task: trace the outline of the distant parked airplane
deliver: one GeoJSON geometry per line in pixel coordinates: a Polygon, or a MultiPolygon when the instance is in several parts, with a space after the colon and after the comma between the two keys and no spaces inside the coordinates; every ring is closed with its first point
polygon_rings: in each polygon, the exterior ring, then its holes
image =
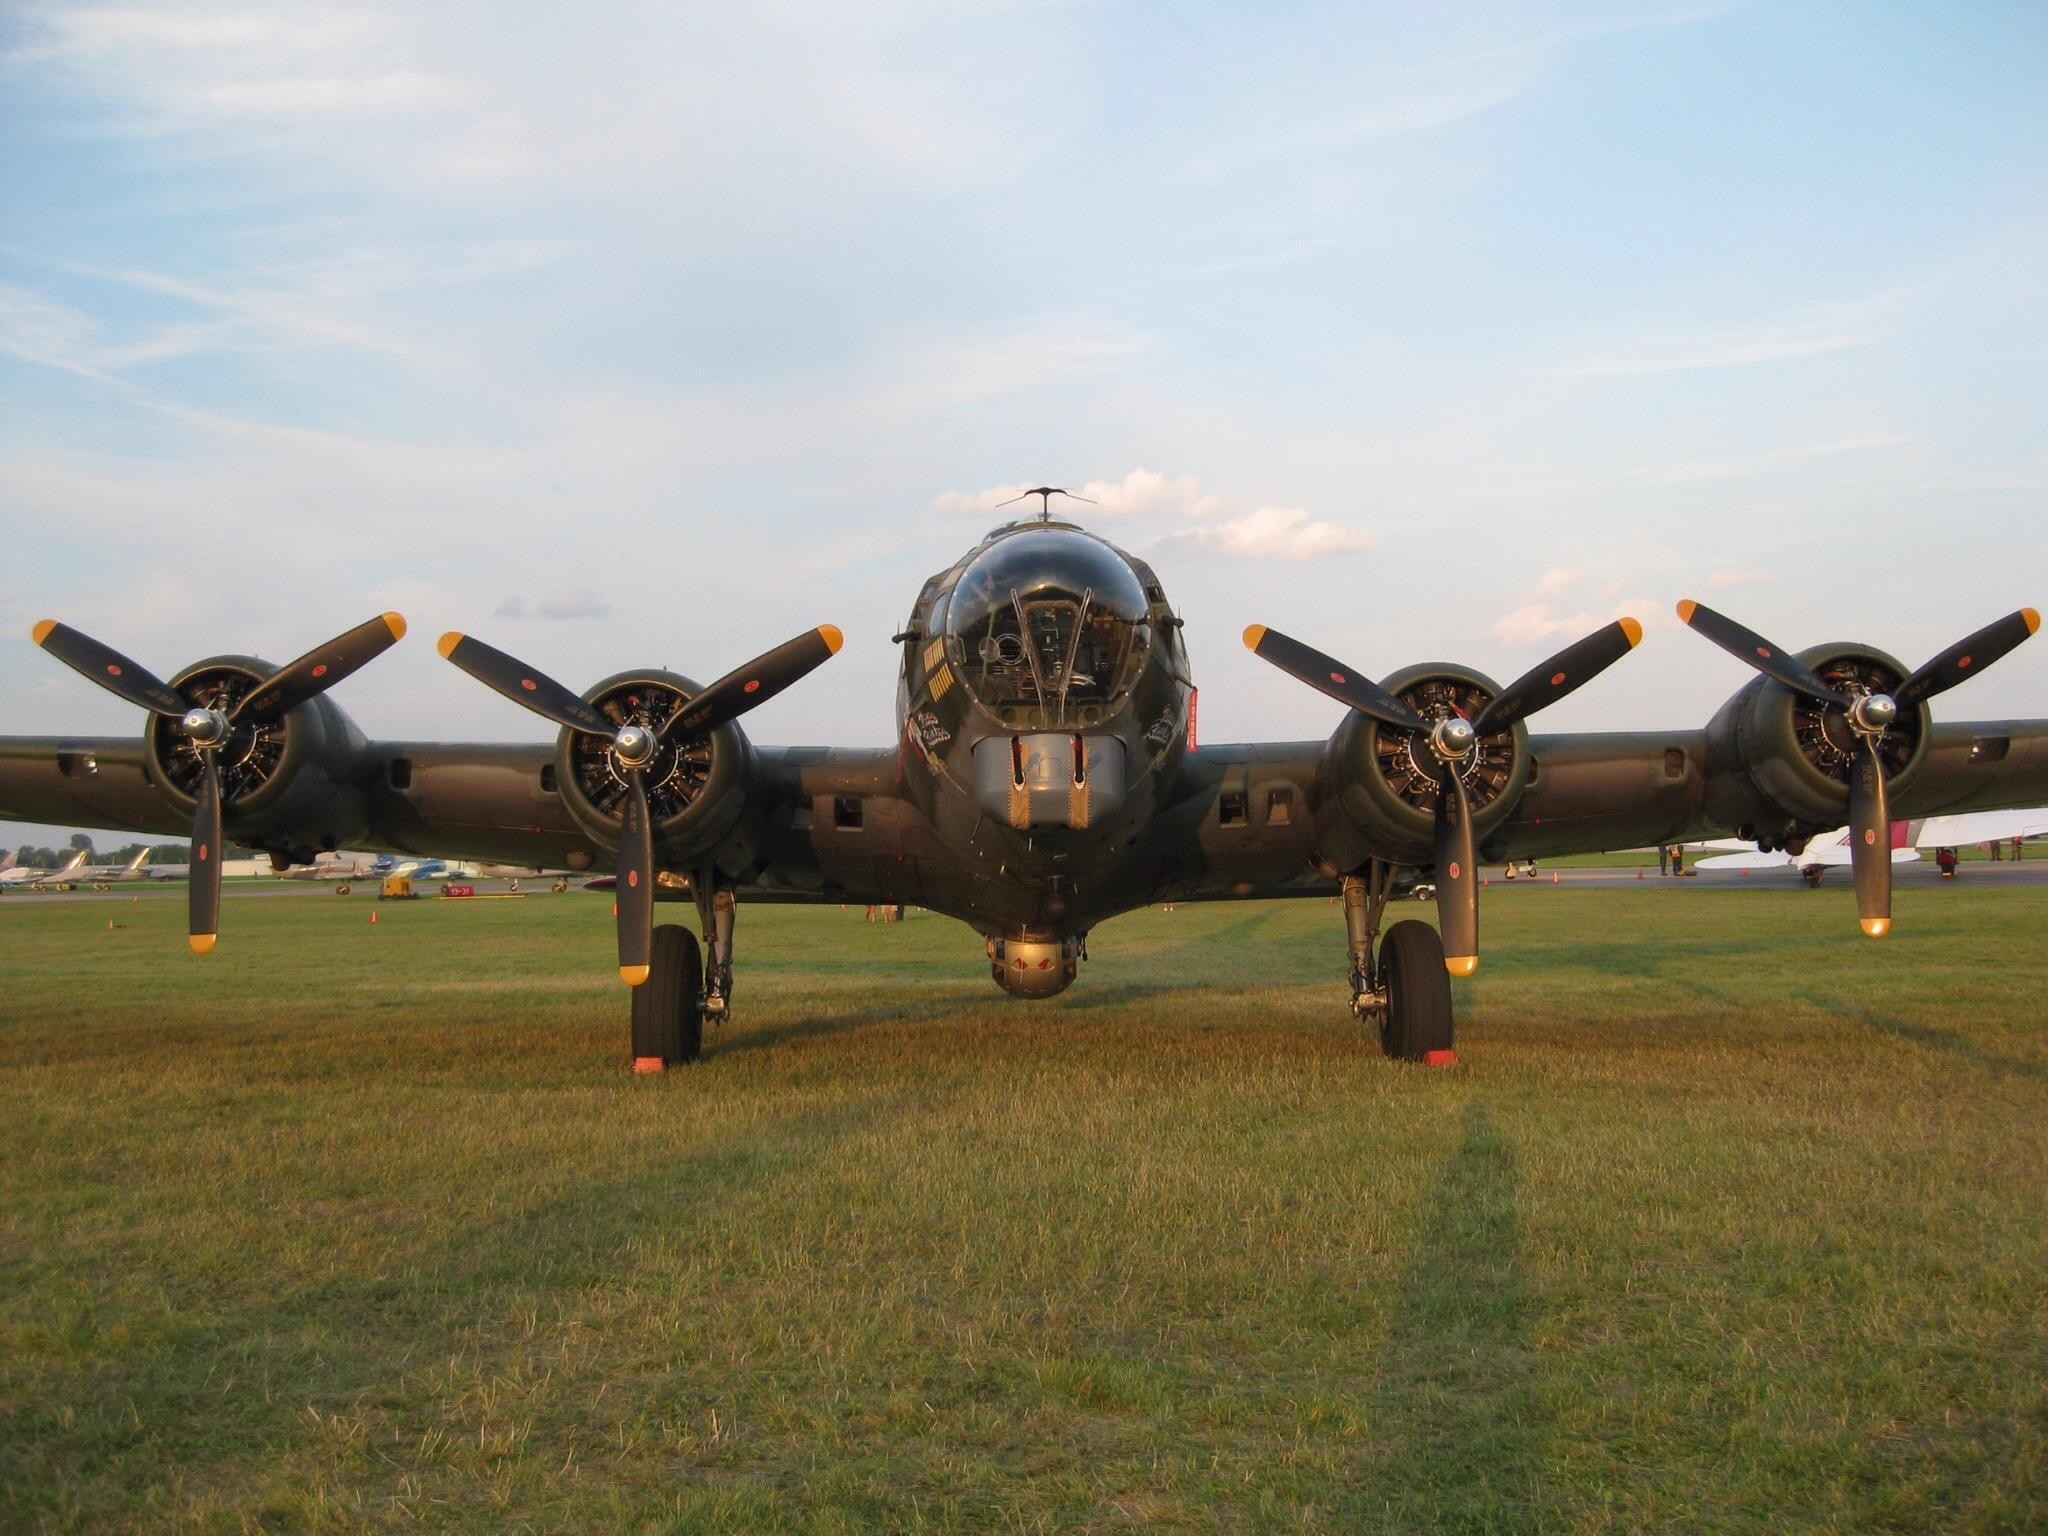
{"type": "Polygon", "coordinates": [[[54,887],[73,879],[86,858],[86,850],[75,850],[65,865],[51,870],[17,867],[0,874],[0,888],[37,890],[54,887]]]}
{"type": "Polygon", "coordinates": [[[293,866],[276,872],[277,878],[290,881],[328,883],[334,886],[336,894],[349,895],[352,881],[374,877],[378,872],[379,856],[365,853],[323,852],[316,855],[311,864],[293,866]]]}

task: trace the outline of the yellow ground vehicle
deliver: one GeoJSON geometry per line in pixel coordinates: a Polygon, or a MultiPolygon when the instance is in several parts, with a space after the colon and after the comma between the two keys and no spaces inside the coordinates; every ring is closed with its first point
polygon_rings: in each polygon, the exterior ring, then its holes
{"type": "Polygon", "coordinates": [[[415,899],[411,876],[394,874],[385,876],[382,881],[379,893],[379,899],[415,899]]]}

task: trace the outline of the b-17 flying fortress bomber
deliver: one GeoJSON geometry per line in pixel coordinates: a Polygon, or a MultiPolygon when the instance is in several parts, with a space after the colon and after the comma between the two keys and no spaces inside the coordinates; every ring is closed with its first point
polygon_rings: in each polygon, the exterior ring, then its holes
{"type": "Polygon", "coordinates": [[[829,660],[841,633],[821,625],[703,686],[664,670],[628,669],[577,693],[474,637],[446,634],[440,652],[469,675],[561,728],[553,745],[371,741],[324,693],[404,636],[399,615],[376,617],[281,669],[242,655],[200,660],[165,682],[82,632],[46,619],[33,638],[57,658],[150,714],[139,738],[0,737],[0,818],[191,837],[190,938],[201,954],[216,943],[222,833],[288,867],[344,846],[616,874],[619,974],[632,988],[632,1055],[643,1070],[696,1059],[705,1022],[726,1018],[733,993],[735,914],[743,902],[919,904],[978,929],[995,982],[1015,997],[1049,998],[1074,981],[1093,927],[1151,902],[1341,895],[1353,1013],[1373,1023],[1389,1056],[1442,1062],[1454,1049],[1450,977],[1471,974],[1480,958],[1477,865],[1730,834],[1795,853],[1816,831],[1849,825],[1858,919],[1873,938],[1890,927],[1890,818],[2030,805],[2048,800],[2048,720],[1935,724],[1928,704],[2030,637],[2040,618],[2025,608],[1983,628],[1913,671],[1870,645],[1834,643],[1792,654],[1699,603],[1678,604],[1684,622],[1758,671],[1700,730],[1539,735],[1530,719],[1625,656],[1642,636],[1633,619],[1607,624],[1504,687],[1462,663],[1412,664],[1378,682],[1302,641],[1254,624],[1243,639],[1263,660],[1349,707],[1326,742],[1198,744],[1193,678],[1179,620],[1151,566],[1051,512],[1048,486],[1037,517],[1004,525],[922,586],[902,632],[897,741],[874,749],[762,747],[747,740],[739,718],[829,660]],[[1388,900],[1422,883],[1434,886],[1438,923],[1384,922],[1388,900]],[[660,901],[694,902],[702,935],[652,919],[660,901]]]}

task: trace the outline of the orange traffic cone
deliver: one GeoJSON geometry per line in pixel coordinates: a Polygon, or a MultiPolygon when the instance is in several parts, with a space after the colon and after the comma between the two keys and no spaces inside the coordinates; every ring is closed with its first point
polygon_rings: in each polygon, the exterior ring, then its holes
{"type": "Polygon", "coordinates": [[[1558,885],[1560,882],[1560,875],[1555,871],[1553,872],[1552,881],[1553,885],[1558,885]]]}
{"type": "Polygon", "coordinates": [[[379,921],[379,912],[373,909],[369,916],[369,921],[371,925],[376,925],[379,921]]]}

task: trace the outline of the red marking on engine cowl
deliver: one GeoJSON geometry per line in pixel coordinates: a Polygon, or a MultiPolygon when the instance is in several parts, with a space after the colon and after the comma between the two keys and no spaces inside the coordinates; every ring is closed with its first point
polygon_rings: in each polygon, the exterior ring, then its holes
{"type": "Polygon", "coordinates": [[[1454,881],[1460,878],[1461,868],[1457,861],[1452,861],[1448,866],[1448,874],[1450,879],[1454,881]]]}
{"type": "Polygon", "coordinates": [[[210,846],[202,843],[197,850],[197,857],[200,862],[204,862],[209,857],[210,851],[210,846]]]}
{"type": "Polygon", "coordinates": [[[312,670],[311,675],[315,678],[319,678],[326,675],[328,668],[325,664],[318,664],[312,670]]]}
{"type": "Polygon", "coordinates": [[[759,690],[760,686],[759,679],[754,679],[745,683],[743,687],[743,692],[751,694],[759,690]]]}
{"type": "Polygon", "coordinates": [[[109,664],[106,668],[108,675],[113,676],[120,676],[122,673],[122,668],[116,664],[109,664]]]}
{"type": "Polygon", "coordinates": [[[1756,647],[1756,653],[1760,658],[1767,659],[1771,659],[1772,654],[1768,647],[1762,646],[1756,647]]]}
{"type": "Polygon", "coordinates": [[[639,881],[638,870],[629,870],[627,877],[627,883],[630,888],[637,888],[639,881]]]}
{"type": "Polygon", "coordinates": [[[1343,673],[1333,671],[1329,675],[1331,681],[1340,686],[1346,684],[1348,680],[1343,673]]]}
{"type": "Polygon", "coordinates": [[[1552,686],[1561,686],[1566,680],[1566,674],[1561,671],[1552,676],[1550,680],[1552,686]]]}
{"type": "Polygon", "coordinates": [[[1959,668],[1968,668],[1972,663],[1973,657],[1966,655],[1959,659],[1957,664],[1959,668]]]}
{"type": "Polygon", "coordinates": [[[524,691],[537,691],[537,682],[531,678],[522,678],[520,685],[524,691]]]}

